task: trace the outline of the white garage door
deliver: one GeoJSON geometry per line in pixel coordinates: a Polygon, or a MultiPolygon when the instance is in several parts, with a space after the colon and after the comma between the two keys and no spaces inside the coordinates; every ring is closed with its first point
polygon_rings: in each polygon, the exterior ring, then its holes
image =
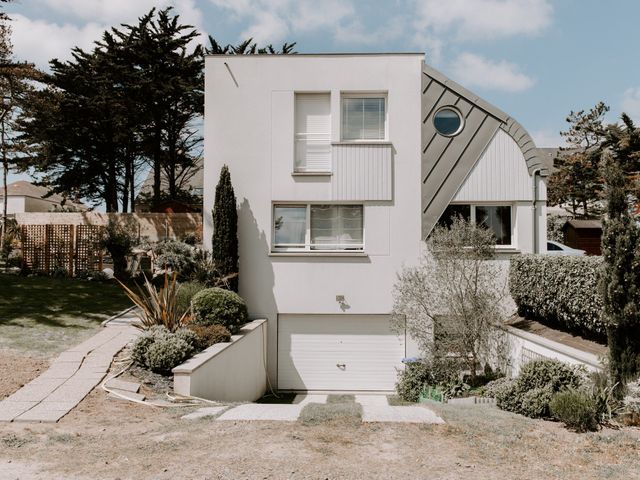
{"type": "Polygon", "coordinates": [[[399,336],[390,330],[389,315],[278,315],[278,388],[284,390],[335,390],[374,391],[394,390],[398,370],[402,365],[401,359],[405,356],[405,342],[404,335],[399,336]]]}

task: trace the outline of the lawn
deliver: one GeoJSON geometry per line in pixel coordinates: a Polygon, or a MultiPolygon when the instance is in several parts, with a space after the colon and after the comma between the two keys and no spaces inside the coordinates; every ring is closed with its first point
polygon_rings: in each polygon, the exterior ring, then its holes
{"type": "Polygon", "coordinates": [[[28,277],[0,274],[0,348],[7,348],[37,355],[49,356],[64,350],[78,343],[92,335],[104,319],[130,306],[131,302],[116,284],[45,277],[28,277]]]}

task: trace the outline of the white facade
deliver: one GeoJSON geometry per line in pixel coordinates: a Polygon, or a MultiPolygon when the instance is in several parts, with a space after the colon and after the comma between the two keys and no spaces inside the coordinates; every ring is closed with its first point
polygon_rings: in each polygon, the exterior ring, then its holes
{"type": "MultiPolygon", "coordinates": [[[[366,385],[366,372],[344,384],[344,371],[357,372],[363,362],[374,361],[380,354],[380,345],[397,345],[388,363],[395,368],[403,356],[415,355],[413,343],[388,330],[388,315],[392,308],[392,290],[398,270],[419,261],[421,249],[421,151],[423,54],[398,54],[390,55],[285,55],[209,56],[206,60],[205,101],[204,242],[210,241],[212,233],[211,209],[220,170],[227,163],[238,202],[238,228],[240,259],[240,295],[246,299],[251,317],[268,319],[268,371],[272,385],[287,389],[321,388],[311,378],[322,378],[322,389],[385,390],[393,389],[393,380],[366,385]],[[274,205],[298,207],[297,216],[317,205],[343,205],[362,206],[363,248],[325,250],[309,245],[309,213],[305,246],[291,248],[275,246],[274,205]],[[309,346],[331,371],[315,371],[309,376],[299,375],[298,383],[285,379],[279,381],[278,372],[290,379],[308,370],[293,344],[309,346]],[[362,349],[345,363],[340,360],[352,328],[361,328],[362,349]],[[359,120],[361,115],[363,139],[344,139],[346,129],[359,120]],[[295,99],[317,93],[316,102],[328,101],[328,110],[318,105],[305,106],[295,99]],[[314,327],[314,321],[337,325],[335,334],[323,337],[326,328],[314,327]],[[299,145],[313,152],[312,161],[299,161],[299,145]],[[323,154],[330,152],[330,170],[323,171],[323,154]],[[298,118],[308,110],[314,114],[306,123],[298,118]],[[328,120],[330,142],[323,137],[328,120]],[[352,115],[352,124],[345,126],[346,114],[352,115]],[[371,338],[384,330],[386,338],[371,338]],[[281,321],[286,332],[278,332],[281,321]],[[302,139],[313,138],[315,144],[302,139]]],[[[480,174],[487,175],[499,144],[507,144],[500,131],[454,201],[506,202],[513,206],[518,243],[514,248],[530,251],[532,242],[531,207],[532,182],[523,159],[514,150],[501,161],[509,163],[524,191],[504,192],[504,198],[491,198],[491,190],[482,190],[480,174]]],[[[501,184],[507,181],[501,173],[493,182],[501,184]]],[[[304,220],[299,220],[299,230],[304,230],[304,220]]]]}

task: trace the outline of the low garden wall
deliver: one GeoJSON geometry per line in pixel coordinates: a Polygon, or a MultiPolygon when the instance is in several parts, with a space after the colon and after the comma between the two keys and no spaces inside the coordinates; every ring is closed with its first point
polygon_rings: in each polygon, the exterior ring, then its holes
{"type": "Polygon", "coordinates": [[[509,358],[510,360],[511,376],[514,377],[518,375],[522,366],[533,360],[546,359],[555,359],[573,365],[583,365],[589,371],[599,371],[603,370],[603,366],[596,355],[573,348],[528,332],[512,327],[507,326],[505,329],[508,336],[510,352],[509,358]]]}
{"type": "Polygon", "coordinates": [[[179,394],[219,401],[254,401],[263,396],[267,389],[266,350],[267,320],[259,319],[246,324],[241,328],[238,335],[233,335],[230,342],[220,343],[211,346],[173,369],[174,379],[174,391],[179,394]]]}

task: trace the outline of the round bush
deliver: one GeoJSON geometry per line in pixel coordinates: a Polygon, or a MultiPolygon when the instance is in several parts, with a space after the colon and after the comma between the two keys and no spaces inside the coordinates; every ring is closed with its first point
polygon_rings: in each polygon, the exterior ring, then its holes
{"type": "Polygon", "coordinates": [[[157,373],[166,374],[171,373],[172,368],[176,367],[190,357],[194,351],[193,347],[179,336],[174,334],[159,338],[149,346],[146,355],[146,361],[148,368],[157,373]]]}
{"type": "Polygon", "coordinates": [[[150,346],[159,338],[170,335],[169,331],[164,326],[152,326],[152,327],[142,332],[136,339],[132,347],[131,358],[134,362],[141,366],[149,368],[146,358],[147,352],[150,346]]]}
{"type": "Polygon", "coordinates": [[[248,316],[246,304],[244,300],[237,294],[233,292],[219,288],[210,288],[198,292],[192,299],[192,304],[194,313],[194,317],[191,322],[196,325],[211,325],[216,324],[225,326],[232,332],[237,331],[238,327],[247,322],[248,316]]]}
{"type": "Polygon", "coordinates": [[[594,398],[586,392],[572,389],[560,392],[553,396],[549,405],[552,416],[556,419],[562,422],[568,427],[573,428],[580,432],[587,431],[595,431],[598,427],[597,405],[594,398]]]}
{"type": "Polygon", "coordinates": [[[194,256],[194,249],[186,243],[172,240],[166,240],[157,244],[154,249],[155,258],[154,261],[154,269],[161,270],[169,269],[178,273],[179,278],[188,278],[191,274],[194,268],[195,263],[194,256]]]}
{"type": "Polygon", "coordinates": [[[214,325],[205,326],[201,325],[189,325],[188,327],[197,337],[197,346],[199,350],[205,349],[212,345],[223,342],[227,342],[231,339],[231,334],[227,328],[221,325],[214,325]]]}

